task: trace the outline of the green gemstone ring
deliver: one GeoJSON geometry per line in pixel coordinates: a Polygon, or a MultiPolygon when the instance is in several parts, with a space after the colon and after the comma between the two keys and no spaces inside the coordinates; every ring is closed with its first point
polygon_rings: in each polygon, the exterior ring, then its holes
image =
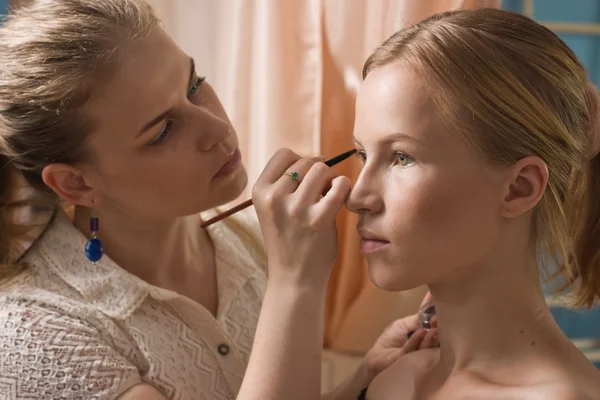
{"type": "Polygon", "coordinates": [[[296,172],[287,172],[282,175],[290,176],[289,177],[294,181],[298,181],[299,179],[299,174],[296,172]]]}

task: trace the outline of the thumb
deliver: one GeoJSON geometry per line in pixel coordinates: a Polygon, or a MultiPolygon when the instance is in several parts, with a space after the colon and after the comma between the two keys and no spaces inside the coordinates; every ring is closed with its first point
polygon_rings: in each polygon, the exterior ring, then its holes
{"type": "Polygon", "coordinates": [[[407,339],[410,335],[409,332],[413,332],[419,329],[421,325],[418,314],[414,314],[395,321],[389,325],[378,339],[376,343],[376,347],[387,348],[401,348],[406,343],[407,339]]]}
{"type": "Polygon", "coordinates": [[[402,355],[418,350],[427,333],[424,329],[419,329],[410,337],[401,349],[402,355]]]}

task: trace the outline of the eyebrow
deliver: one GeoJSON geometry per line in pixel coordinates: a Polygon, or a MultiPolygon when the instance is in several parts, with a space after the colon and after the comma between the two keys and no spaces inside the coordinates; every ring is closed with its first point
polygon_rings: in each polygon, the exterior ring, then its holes
{"type": "MultiPolygon", "coordinates": [[[[423,142],[411,136],[404,133],[392,133],[394,134],[387,135],[379,140],[378,141],[379,144],[390,144],[397,141],[411,141],[419,144],[423,146],[427,146],[423,142]]],[[[358,141],[356,137],[353,137],[354,142],[355,142],[362,147],[362,144],[358,141]]]]}
{"type": "MultiPolygon", "coordinates": [[[[166,119],[172,111],[172,107],[157,116],[150,121],[146,124],[144,126],[136,136],[137,137],[141,136],[142,134],[156,125],[160,122],[166,119]]],[[[188,81],[188,89],[191,85],[195,74],[195,62],[193,58],[190,58],[190,73],[188,81]]]]}

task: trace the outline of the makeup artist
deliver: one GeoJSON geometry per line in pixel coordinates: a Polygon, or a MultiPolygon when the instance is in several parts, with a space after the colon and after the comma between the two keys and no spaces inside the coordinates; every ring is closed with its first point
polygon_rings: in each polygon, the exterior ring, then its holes
{"type": "MultiPolygon", "coordinates": [[[[252,350],[254,359],[239,399],[259,398],[270,374],[261,361],[293,342],[289,362],[320,336],[303,335],[302,329],[289,330],[278,309],[302,299],[311,302],[324,300],[318,295],[290,290],[290,279],[312,279],[293,270],[275,269],[267,284],[266,257],[256,218],[248,210],[201,230],[201,223],[217,214],[215,208],[236,198],[248,184],[235,132],[212,87],[195,70],[193,61],[164,33],[150,7],[141,0],[37,0],[10,15],[0,29],[0,182],[2,209],[0,224],[0,397],[4,399],[36,398],[97,399],[236,399],[252,350]],[[254,351],[252,347],[265,292],[276,299],[263,310],[254,351]],[[280,342],[263,342],[261,333],[276,331],[280,342]],[[63,211],[66,204],[75,206],[72,217],[63,211]]],[[[407,340],[407,332],[418,327],[416,315],[396,322],[380,338],[355,374],[328,398],[353,400],[372,378],[405,352],[434,346],[432,334],[419,331],[407,340]]],[[[321,216],[332,219],[348,186],[327,167],[305,159],[298,168],[301,173],[312,167],[315,185],[305,196],[312,196],[329,183],[334,183],[321,216]]],[[[302,394],[305,377],[289,376],[282,381],[302,394]]],[[[288,176],[270,176],[284,192],[296,183],[288,176]]],[[[298,261],[306,261],[308,244],[299,238],[286,238],[298,241],[298,261]]],[[[293,318],[323,318],[323,314],[306,314],[300,303],[293,318]]],[[[320,379],[319,361],[308,379],[320,379]]],[[[269,253],[270,264],[289,262],[269,253]]],[[[274,391],[280,386],[275,382],[267,384],[274,391]]]]}

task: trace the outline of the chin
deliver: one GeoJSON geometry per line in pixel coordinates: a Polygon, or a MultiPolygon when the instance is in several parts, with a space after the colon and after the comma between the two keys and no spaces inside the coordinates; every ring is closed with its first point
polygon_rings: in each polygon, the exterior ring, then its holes
{"type": "Polygon", "coordinates": [[[236,177],[228,188],[231,193],[232,198],[228,201],[234,200],[241,195],[246,188],[248,184],[248,176],[246,171],[244,167],[240,165],[239,171],[236,173],[236,177]]]}
{"type": "Polygon", "coordinates": [[[240,169],[226,179],[219,182],[211,187],[208,192],[197,193],[193,195],[192,203],[188,203],[185,208],[179,210],[176,216],[184,216],[193,215],[219,207],[238,199],[247,186],[248,181],[248,177],[244,168],[240,166],[240,169]]]}
{"type": "Polygon", "coordinates": [[[377,287],[383,290],[393,292],[413,289],[423,285],[423,282],[415,282],[415,276],[410,276],[406,272],[406,270],[403,271],[400,266],[394,265],[385,265],[377,263],[369,263],[368,272],[371,282],[377,287]]]}
{"type": "Polygon", "coordinates": [[[228,177],[231,178],[224,182],[222,186],[218,188],[212,189],[215,196],[214,203],[214,207],[216,207],[233,201],[241,195],[248,185],[248,176],[244,167],[240,165],[240,168],[236,171],[234,176],[228,177]]]}

